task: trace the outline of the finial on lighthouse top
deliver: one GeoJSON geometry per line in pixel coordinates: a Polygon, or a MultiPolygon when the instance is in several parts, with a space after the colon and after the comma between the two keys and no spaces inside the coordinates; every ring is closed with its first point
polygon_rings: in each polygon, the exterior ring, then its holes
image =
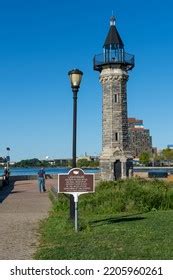
{"type": "Polygon", "coordinates": [[[110,18],[110,26],[115,26],[115,20],[116,20],[114,15],[113,14],[110,18]]]}

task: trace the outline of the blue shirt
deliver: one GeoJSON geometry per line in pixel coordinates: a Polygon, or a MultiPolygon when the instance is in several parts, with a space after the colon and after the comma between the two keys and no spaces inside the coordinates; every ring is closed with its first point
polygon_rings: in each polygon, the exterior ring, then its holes
{"type": "Polygon", "coordinates": [[[45,174],[45,173],[44,169],[42,169],[38,171],[38,177],[40,178],[44,178],[45,174]]]}

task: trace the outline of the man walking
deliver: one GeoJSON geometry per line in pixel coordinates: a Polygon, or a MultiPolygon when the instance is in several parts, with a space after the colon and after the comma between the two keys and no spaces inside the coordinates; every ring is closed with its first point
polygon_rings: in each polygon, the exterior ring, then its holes
{"type": "Polygon", "coordinates": [[[38,183],[39,191],[41,192],[45,192],[46,191],[45,186],[45,171],[43,167],[38,171],[38,183]]]}
{"type": "Polygon", "coordinates": [[[9,184],[9,179],[10,173],[8,168],[6,167],[4,167],[3,181],[3,185],[6,186],[10,185],[9,184]]]}

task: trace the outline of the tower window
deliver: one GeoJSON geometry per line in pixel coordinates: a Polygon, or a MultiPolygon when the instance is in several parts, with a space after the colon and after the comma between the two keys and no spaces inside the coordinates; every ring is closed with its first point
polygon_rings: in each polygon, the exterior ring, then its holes
{"type": "Polygon", "coordinates": [[[115,93],[114,98],[115,103],[119,102],[118,101],[118,95],[116,94],[115,93]]]}
{"type": "Polygon", "coordinates": [[[118,141],[119,139],[119,135],[116,131],[115,136],[115,141],[118,141]]]}

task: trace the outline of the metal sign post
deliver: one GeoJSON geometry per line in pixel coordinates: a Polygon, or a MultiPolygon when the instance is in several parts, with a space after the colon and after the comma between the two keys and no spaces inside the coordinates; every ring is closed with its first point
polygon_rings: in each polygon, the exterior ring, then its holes
{"type": "Polygon", "coordinates": [[[73,193],[75,194],[71,194],[74,196],[75,208],[75,232],[78,232],[78,193],[73,193]]]}
{"type": "Polygon", "coordinates": [[[75,204],[75,232],[78,232],[78,197],[82,194],[88,193],[86,192],[79,192],[81,193],[77,192],[75,193],[68,193],[72,195],[73,195],[75,204]]]}
{"type": "Polygon", "coordinates": [[[78,201],[75,201],[75,232],[78,232],[78,201]]]}
{"type": "Polygon", "coordinates": [[[87,193],[93,193],[95,190],[95,178],[94,174],[90,174],[90,173],[85,174],[83,170],[79,168],[74,168],[70,170],[68,174],[59,174],[58,177],[58,193],[67,193],[73,195],[75,204],[75,230],[77,233],[78,229],[78,199],[79,195],[87,193]]]}

